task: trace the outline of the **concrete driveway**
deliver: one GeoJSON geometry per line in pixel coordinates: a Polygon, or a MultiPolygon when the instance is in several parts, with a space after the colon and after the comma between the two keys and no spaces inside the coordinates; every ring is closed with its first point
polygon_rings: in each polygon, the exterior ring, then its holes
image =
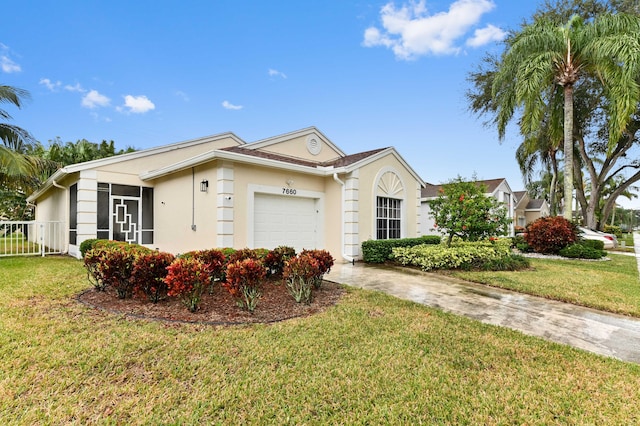
{"type": "Polygon", "coordinates": [[[430,273],[391,267],[367,265],[361,262],[354,264],[336,264],[324,279],[360,288],[381,291],[397,297],[491,324],[507,327],[555,342],[569,345],[598,354],[640,364],[640,320],[555,301],[475,284],[453,278],[430,273]]]}

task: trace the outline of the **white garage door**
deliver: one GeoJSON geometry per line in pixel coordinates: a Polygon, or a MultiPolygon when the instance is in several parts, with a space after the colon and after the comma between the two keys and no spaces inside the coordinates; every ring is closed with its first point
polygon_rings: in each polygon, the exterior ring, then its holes
{"type": "Polygon", "coordinates": [[[256,193],[254,199],[254,247],[272,249],[281,245],[292,246],[298,253],[303,249],[315,249],[317,245],[318,212],[316,206],[316,200],[311,198],[291,197],[256,193]]]}

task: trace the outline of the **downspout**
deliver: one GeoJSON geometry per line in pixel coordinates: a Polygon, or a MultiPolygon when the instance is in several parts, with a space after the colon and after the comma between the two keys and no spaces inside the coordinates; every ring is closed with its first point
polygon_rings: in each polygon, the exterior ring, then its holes
{"type": "Polygon", "coordinates": [[[67,190],[67,188],[59,184],[54,180],[52,180],[52,185],[57,188],[65,190],[67,190]]]}
{"type": "Polygon", "coordinates": [[[192,166],[192,222],[191,227],[192,231],[196,231],[195,216],[195,170],[192,166]]]}
{"type": "Polygon", "coordinates": [[[338,178],[338,173],[334,173],[333,176],[334,181],[341,185],[341,254],[344,259],[353,264],[355,263],[355,258],[347,255],[345,248],[345,206],[346,190],[344,182],[338,178]]]}

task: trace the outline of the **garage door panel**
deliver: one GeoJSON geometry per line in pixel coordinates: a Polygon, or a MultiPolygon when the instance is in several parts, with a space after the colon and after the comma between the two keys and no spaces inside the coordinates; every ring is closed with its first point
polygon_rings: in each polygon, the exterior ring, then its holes
{"type": "Polygon", "coordinates": [[[287,197],[269,194],[260,194],[256,193],[254,199],[254,246],[271,249],[281,245],[293,246],[298,252],[304,248],[309,249],[317,248],[317,229],[318,213],[316,209],[316,202],[313,198],[287,197]]]}

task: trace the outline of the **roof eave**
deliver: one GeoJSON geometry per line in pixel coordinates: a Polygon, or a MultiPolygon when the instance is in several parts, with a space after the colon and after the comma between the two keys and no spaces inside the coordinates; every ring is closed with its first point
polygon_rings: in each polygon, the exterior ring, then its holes
{"type": "Polygon", "coordinates": [[[28,196],[26,200],[28,203],[32,203],[36,200],[53,186],[55,181],[62,179],[71,173],[66,167],[59,169],[52,175],[47,179],[43,185],[30,195],[28,196]]]}
{"type": "Polygon", "coordinates": [[[214,160],[226,160],[239,162],[266,167],[282,169],[321,176],[326,176],[332,174],[341,169],[330,167],[313,167],[289,163],[277,160],[269,159],[242,154],[219,150],[215,150],[207,153],[164,168],[140,174],[139,176],[141,180],[146,181],[156,179],[176,172],[188,168],[195,167],[214,160]]]}
{"type": "Polygon", "coordinates": [[[362,159],[347,166],[343,168],[345,172],[351,172],[366,165],[383,157],[390,154],[394,156],[412,175],[420,184],[422,188],[425,186],[425,182],[422,179],[392,146],[383,150],[368,157],[362,159]]]}

